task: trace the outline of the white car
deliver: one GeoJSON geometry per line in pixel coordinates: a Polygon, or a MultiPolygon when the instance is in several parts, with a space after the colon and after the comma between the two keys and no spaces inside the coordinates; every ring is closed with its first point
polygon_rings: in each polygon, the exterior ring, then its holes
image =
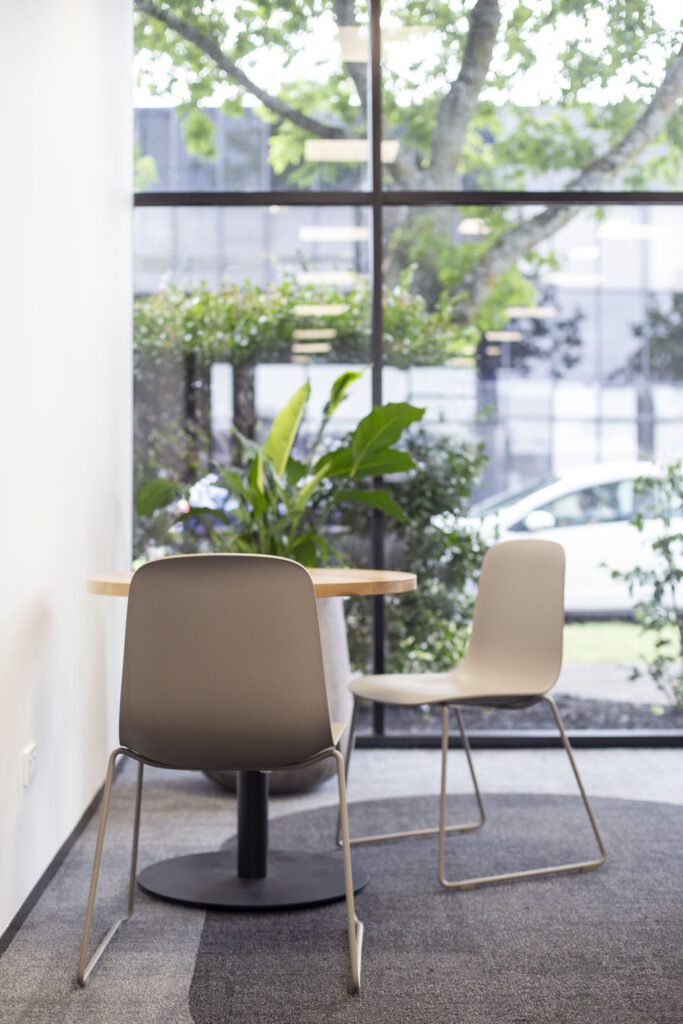
{"type": "MultiPolygon", "coordinates": [[[[522,539],[531,536],[558,541],[566,550],[565,604],[568,615],[605,617],[630,613],[637,596],[631,597],[624,582],[611,578],[610,569],[629,570],[638,565],[648,569],[656,563],[648,544],[661,532],[661,520],[646,519],[644,532],[640,534],[630,522],[638,507],[645,508],[648,500],[635,493],[635,479],[661,476],[662,470],[649,461],[593,465],[564,472],[554,480],[494,496],[472,507],[469,522],[480,529],[488,541],[522,539]]],[[[679,511],[674,527],[679,531],[682,526],[679,511]]]]}

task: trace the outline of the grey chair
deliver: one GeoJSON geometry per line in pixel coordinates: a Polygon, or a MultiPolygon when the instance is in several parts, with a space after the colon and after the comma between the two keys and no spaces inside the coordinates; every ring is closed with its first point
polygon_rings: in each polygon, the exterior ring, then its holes
{"type": "Polygon", "coordinates": [[[120,709],[120,745],[109,757],[77,975],[79,984],[84,984],[118,927],[133,913],[143,771],[143,764],[175,769],[264,771],[310,764],[332,756],[337,763],[352,988],[360,989],[362,926],[355,913],[345,788],[344,761],[337,745],[343,729],[330,724],[314,590],[310,575],[295,561],[263,555],[218,554],[173,557],[146,564],[133,576],[128,603],[120,709]],[[120,754],[138,762],[132,853],[126,915],[115,921],[89,959],[88,948],[115,765],[120,754]]]}
{"type": "MultiPolygon", "coordinates": [[[[599,867],[607,859],[604,844],[587,796],[557,706],[548,691],[555,685],[561,669],[564,616],[564,549],[557,543],[535,539],[502,542],[490,548],[484,559],[475,606],[472,631],[466,655],[458,667],[449,672],[426,674],[391,674],[357,677],[349,684],[354,697],[350,743],[345,766],[348,773],[353,746],[357,708],[360,698],[400,706],[436,705],[442,708],[442,750],[439,823],[437,827],[351,838],[351,845],[426,835],[438,835],[438,881],[446,888],[465,889],[489,883],[573,871],[588,871],[599,867]],[[473,831],[485,823],[485,815],[460,706],[526,708],[541,700],[548,705],[570,763],[599,851],[599,857],[584,861],[459,880],[448,880],[445,870],[445,840],[448,833],[473,831]],[[450,707],[454,707],[480,816],[474,822],[446,825],[446,789],[450,707]]],[[[340,841],[341,820],[336,838],[340,841]]]]}

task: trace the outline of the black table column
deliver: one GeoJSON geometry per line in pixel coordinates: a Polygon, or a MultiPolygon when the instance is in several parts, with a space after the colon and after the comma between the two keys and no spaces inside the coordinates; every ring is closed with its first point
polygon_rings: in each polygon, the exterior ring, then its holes
{"type": "MultiPolygon", "coordinates": [[[[268,851],[268,774],[257,771],[238,772],[238,811],[237,870],[235,874],[235,851],[233,843],[220,851],[175,857],[149,866],[137,876],[142,889],[162,898],[205,907],[244,911],[257,911],[302,908],[343,899],[345,894],[342,852],[334,849],[334,822],[330,820],[329,835],[330,853],[311,853],[305,850],[268,851]]],[[[354,869],[354,890],[358,891],[367,883],[367,875],[355,864],[354,869]]]]}
{"type": "Polygon", "coordinates": [[[259,879],[267,877],[268,871],[268,795],[269,775],[258,771],[243,771],[238,773],[238,851],[237,855],[238,877],[244,879],[259,879]]]}

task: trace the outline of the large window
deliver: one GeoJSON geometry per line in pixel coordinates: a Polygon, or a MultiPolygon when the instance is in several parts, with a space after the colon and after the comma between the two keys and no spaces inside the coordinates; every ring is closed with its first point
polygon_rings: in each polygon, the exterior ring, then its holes
{"type": "MultiPolygon", "coordinates": [[[[420,429],[409,440],[419,470],[393,487],[411,516],[412,529],[366,512],[339,527],[348,559],[418,569],[422,586],[414,597],[376,602],[373,625],[367,604],[347,606],[352,653],[358,669],[441,670],[461,654],[466,638],[473,582],[484,543],[500,535],[556,536],[569,553],[566,667],[558,690],[571,728],[655,730],[683,728],[683,718],[647,677],[629,682],[656,649],[629,618],[635,598],[613,573],[648,564],[653,535],[630,524],[641,503],[636,481],[683,457],[683,264],[678,243],[683,225],[683,66],[680,24],[666,0],[641,4],[487,0],[434,3],[317,0],[285,6],[151,0],[138,6],[136,145],[136,488],[154,475],[210,485],[211,472],[235,459],[234,432],[262,438],[283,400],[307,379],[313,388],[301,444],[315,436],[330,383],[343,369],[368,367],[333,426],[342,435],[374,404],[407,400],[426,409],[420,429]]],[[[366,729],[422,735],[435,728],[428,714],[366,712],[366,729]]],[[[139,518],[136,539],[139,557],[169,542],[162,524],[139,518]]],[[[486,733],[545,722],[497,713],[472,722],[486,733]]],[[[193,538],[176,534],[173,542],[188,550],[193,538]]]]}

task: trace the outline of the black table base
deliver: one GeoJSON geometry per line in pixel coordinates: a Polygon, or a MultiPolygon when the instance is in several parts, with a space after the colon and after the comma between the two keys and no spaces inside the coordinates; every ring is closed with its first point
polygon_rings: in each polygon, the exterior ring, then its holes
{"type": "MultiPolygon", "coordinates": [[[[138,876],[139,885],[148,892],[162,898],[196,906],[237,911],[260,911],[304,908],[344,899],[345,892],[342,851],[326,854],[313,854],[303,851],[268,851],[268,776],[260,772],[240,772],[238,787],[238,834],[236,870],[234,851],[227,850],[172,858],[147,867],[138,876]]],[[[354,892],[362,889],[368,880],[366,874],[354,869],[354,892]]]]}
{"type": "MultiPolygon", "coordinates": [[[[150,866],[139,874],[138,881],[142,888],[156,896],[183,903],[210,908],[238,911],[260,911],[304,908],[344,899],[345,891],[341,856],[275,851],[270,853],[268,876],[257,879],[242,879],[234,871],[234,854],[220,851],[174,858],[150,866]]],[[[356,871],[354,875],[354,888],[357,892],[367,883],[367,877],[356,871]]]]}

